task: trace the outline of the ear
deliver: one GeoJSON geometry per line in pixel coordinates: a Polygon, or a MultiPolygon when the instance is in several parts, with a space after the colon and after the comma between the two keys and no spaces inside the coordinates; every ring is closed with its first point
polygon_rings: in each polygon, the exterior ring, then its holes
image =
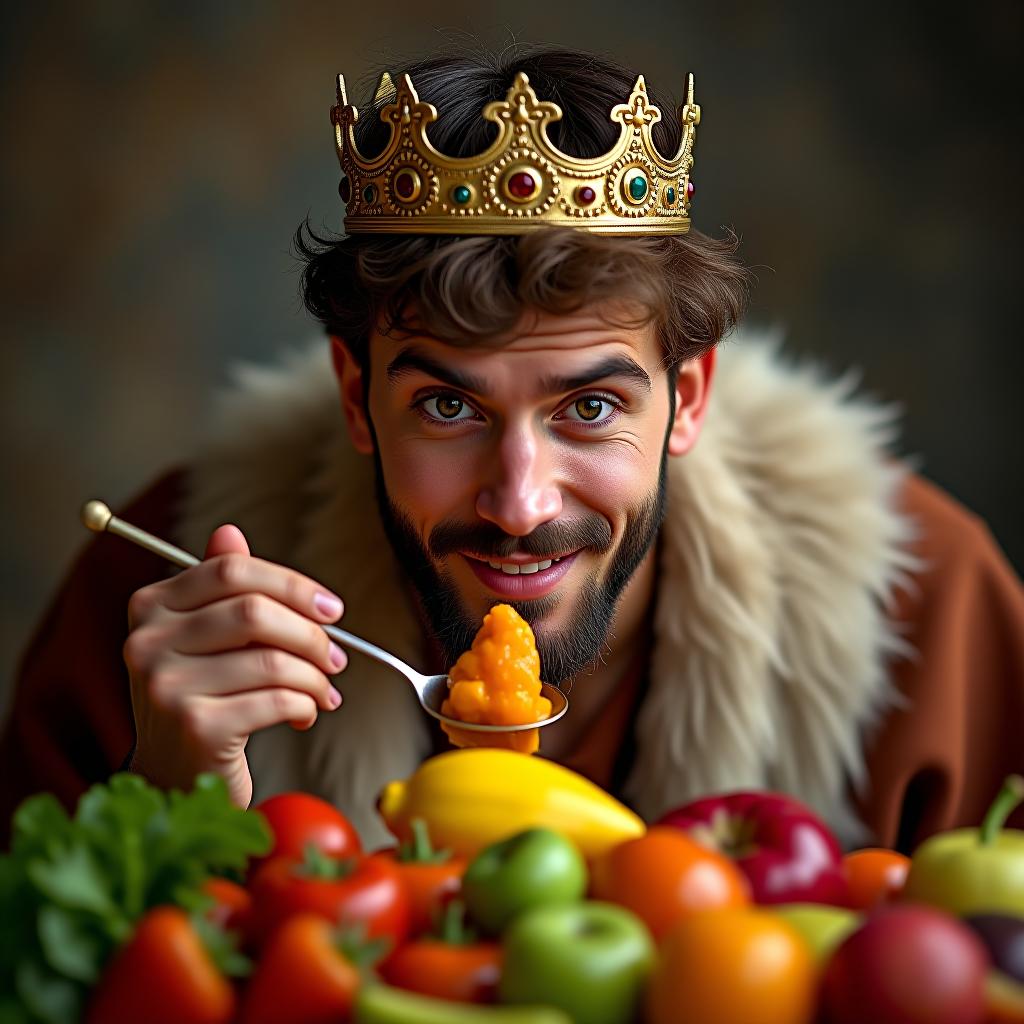
{"type": "Polygon", "coordinates": [[[339,386],[343,410],[352,443],[356,450],[363,454],[372,454],[374,450],[373,439],[364,402],[363,370],[341,338],[333,335],[330,338],[333,365],[339,386]]]}
{"type": "Polygon", "coordinates": [[[678,366],[675,388],[675,413],[668,440],[668,453],[674,456],[683,455],[690,451],[698,439],[706,410],[708,397],[716,363],[716,349],[712,349],[704,355],[678,366]]]}

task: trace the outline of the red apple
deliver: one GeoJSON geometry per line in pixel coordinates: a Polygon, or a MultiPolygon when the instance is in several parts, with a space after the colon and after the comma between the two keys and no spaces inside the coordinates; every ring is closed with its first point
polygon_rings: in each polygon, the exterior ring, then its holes
{"type": "Polygon", "coordinates": [[[848,906],[849,898],[840,845],[823,821],[806,805],[784,794],[762,791],[739,791],[699,799],[666,813],[658,822],[684,830],[697,840],[729,856],[748,878],[754,901],[759,904],[817,903],[848,906]]]}
{"type": "Polygon", "coordinates": [[[823,1017],[828,1024],[973,1024],[985,1021],[985,980],[989,965],[987,951],[979,938],[967,926],[947,913],[922,905],[909,904],[880,908],[838,947],[826,967],[822,984],[823,1017]]]}

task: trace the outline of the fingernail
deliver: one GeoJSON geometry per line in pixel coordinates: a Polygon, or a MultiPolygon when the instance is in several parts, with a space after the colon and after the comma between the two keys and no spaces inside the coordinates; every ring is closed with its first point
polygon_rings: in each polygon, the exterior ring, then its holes
{"type": "Polygon", "coordinates": [[[337,619],[341,615],[343,606],[342,601],[338,598],[332,595],[318,591],[314,598],[314,604],[318,612],[332,621],[337,619]]]}
{"type": "Polygon", "coordinates": [[[331,664],[335,671],[339,671],[346,665],[346,656],[342,649],[335,643],[332,640],[329,644],[329,659],[331,664]]]}
{"type": "Polygon", "coordinates": [[[328,701],[332,709],[335,709],[341,705],[342,701],[342,697],[339,691],[333,687],[330,687],[328,694],[328,701]]]}

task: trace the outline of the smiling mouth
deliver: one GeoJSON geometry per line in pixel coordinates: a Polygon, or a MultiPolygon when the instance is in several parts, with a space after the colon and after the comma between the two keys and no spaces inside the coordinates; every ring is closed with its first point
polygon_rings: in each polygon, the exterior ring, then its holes
{"type": "Polygon", "coordinates": [[[570,569],[580,551],[574,551],[532,561],[508,561],[460,553],[467,561],[478,579],[493,591],[511,597],[518,596],[524,598],[543,595],[555,587],[570,569]]]}

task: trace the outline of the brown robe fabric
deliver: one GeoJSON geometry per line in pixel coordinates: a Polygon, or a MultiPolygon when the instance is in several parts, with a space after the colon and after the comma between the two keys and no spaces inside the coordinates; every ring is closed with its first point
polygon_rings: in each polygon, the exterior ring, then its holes
{"type": "MultiPolygon", "coordinates": [[[[901,592],[891,615],[919,656],[893,665],[894,678],[905,705],[889,713],[867,745],[868,787],[855,796],[860,813],[879,843],[909,851],[929,834],[955,826],[977,824],[1006,774],[1024,769],[1024,590],[982,522],[930,483],[910,475],[901,493],[902,506],[921,526],[914,552],[926,562],[911,592],[901,592]]],[[[132,748],[133,726],[128,680],[120,653],[127,634],[127,602],[133,591],[168,574],[164,561],[115,537],[96,537],[81,554],[27,649],[20,670],[10,714],[0,741],[0,842],[6,845],[10,819],[16,805],[29,794],[49,790],[71,809],[84,789],[118,769],[132,748]]],[[[640,665],[566,762],[601,784],[613,786],[616,763],[631,740],[631,724],[641,691],[644,666],[640,665]]],[[[183,493],[184,473],[167,475],[119,513],[125,518],[163,537],[175,537],[175,509],[183,493]]],[[[1024,811],[1010,821],[1024,827],[1024,811]]]]}

